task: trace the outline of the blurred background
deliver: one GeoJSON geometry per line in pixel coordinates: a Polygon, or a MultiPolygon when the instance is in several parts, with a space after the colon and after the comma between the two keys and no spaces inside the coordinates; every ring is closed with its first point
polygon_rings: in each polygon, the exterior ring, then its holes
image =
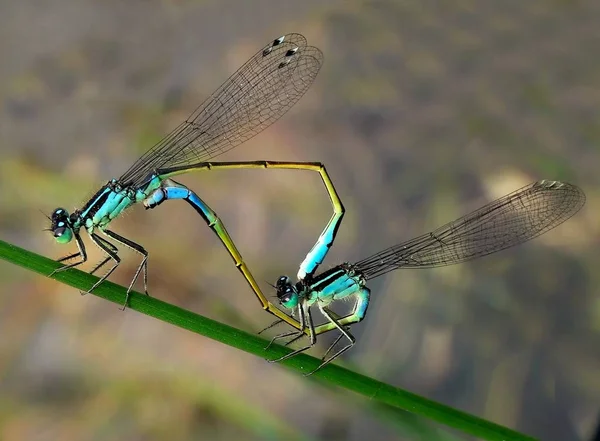
{"type": "MultiPolygon", "coordinates": [[[[348,212],[323,268],[358,259],[438,226],[537,179],[561,179],[582,186],[588,198],[583,210],[565,224],[530,243],[474,262],[441,269],[396,271],[374,281],[368,318],[354,328],[358,343],[342,360],[360,372],[545,440],[589,440],[600,410],[600,352],[599,242],[600,86],[600,2],[569,0],[342,1],[240,0],[170,1],[0,0],[0,238],[53,258],[63,257],[75,247],[55,244],[44,215],[60,205],[70,210],[80,206],[108,179],[120,176],[139,155],[180,122],[250,56],[278,35],[299,31],[325,53],[325,64],[311,90],[286,116],[259,136],[218,159],[324,161],[348,212]]],[[[54,440],[291,439],[314,440],[466,439],[398,412],[386,412],[353,395],[323,387],[258,358],[101,300],[1,261],[0,272],[0,440],[54,440]]],[[[282,273],[292,276],[331,215],[329,200],[316,173],[250,170],[203,173],[183,177],[220,215],[264,290],[282,273]]],[[[115,222],[113,230],[144,245],[150,254],[150,295],[254,333],[270,322],[213,233],[185,203],[169,203],[149,212],[137,206],[115,222]]],[[[127,285],[140,259],[124,249],[124,262],[110,280],[127,285]]],[[[92,250],[90,268],[101,256],[92,250]]]]}

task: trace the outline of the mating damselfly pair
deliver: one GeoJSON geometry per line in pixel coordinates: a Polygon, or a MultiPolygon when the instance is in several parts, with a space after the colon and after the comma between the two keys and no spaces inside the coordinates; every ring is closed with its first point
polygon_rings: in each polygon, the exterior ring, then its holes
{"type": "Polygon", "coordinates": [[[356,342],[350,331],[351,326],[364,318],[370,301],[370,291],[366,285],[367,281],[398,268],[421,268],[455,264],[490,254],[527,241],[557,226],[575,214],[584,204],[585,196],[579,188],[571,184],[555,181],[538,181],[488,204],[482,208],[431,232],[387,249],[354,263],[344,263],[316,275],[317,270],[333,243],[344,214],[344,207],[323,164],[316,162],[253,161],[247,162],[212,162],[213,158],[233,148],[259,133],[278,119],[298,101],[313,83],[323,63],[323,54],[299,34],[288,34],[272,41],[248,60],[183,122],[136,161],[120,178],[110,180],[82,208],[69,213],[63,208],[55,209],[51,216],[51,230],[58,243],[67,243],[74,239],[79,251],[59,260],[63,262],[78,259],[55,271],[62,271],[87,262],[86,248],[81,236],[82,228],[105,254],[105,258],[90,271],[94,274],[110,262],[110,267],[88,291],[92,291],[119,266],[118,246],[128,247],[139,253],[141,261],[127,290],[126,307],[130,291],[142,272],[146,295],[148,253],[141,245],[110,230],[110,223],[125,210],[139,202],[148,210],[168,200],[180,199],[188,202],[220,239],[265,310],[277,317],[275,324],[285,322],[294,330],[277,335],[273,340],[291,336],[289,343],[307,335],[308,344],[275,361],[282,361],[315,345],[318,335],[334,330],[340,333],[323,357],[319,369],[350,348],[356,342]],[[194,171],[243,168],[307,170],[320,173],[333,207],[333,215],[300,266],[295,284],[285,275],[277,279],[275,289],[280,308],[268,300],[253,276],[219,217],[195,192],[171,178],[177,175],[194,171]],[[340,316],[330,309],[331,304],[343,299],[355,299],[354,307],[348,315],[340,316]],[[315,305],[326,320],[321,324],[314,325],[312,311],[315,305]],[[333,348],[343,337],[348,343],[330,356],[333,348]]]}

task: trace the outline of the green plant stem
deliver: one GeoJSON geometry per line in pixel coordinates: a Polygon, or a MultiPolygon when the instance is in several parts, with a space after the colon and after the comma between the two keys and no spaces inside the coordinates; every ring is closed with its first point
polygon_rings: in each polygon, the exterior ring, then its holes
{"type": "MultiPolygon", "coordinates": [[[[377,402],[405,410],[485,440],[502,441],[535,441],[535,439],[507,428],[368,377],[334,364],[330,364],[310,377],[330,385],[335,385],[357,393],[377,402]]],[[[274,359],[291,351],[290,349],[276,344],[266,351],[266,340],[257,336],[210,319],[154,298],[132,291],[130,298],[129,308],[155,318],[258,356],[262,358],[274,359]]],[[[43,275],[47,276],[62,265],[55,261],[20,248],[0,240],[0,258],[43,275]]],[[[53,279],[84,291],[88,289],[98,278],[75,268],[52,275],[53,279]]],[[[124,304],[126,289],[106,280],[92,294],[120,305],[124,304]]],[[[319,359],[303,354],[280,363],[291,369],[302,373],[311,371],[321,363],[319,359]]]]}

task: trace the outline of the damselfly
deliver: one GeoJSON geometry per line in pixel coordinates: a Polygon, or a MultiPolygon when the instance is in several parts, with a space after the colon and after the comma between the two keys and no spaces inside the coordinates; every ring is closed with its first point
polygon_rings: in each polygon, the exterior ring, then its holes
{"type": "MultiPolygon", "coordinates": [[[[274,337],[271,342],[281,338],[292,337],[287,345],[308,333],[309,344],[271,362],[282,361],[308,349],[316,343],[318,335],[337,329],[341,333],[321,358],[321,363],[311,374],[332,361],[354,345],[355,339],[350,332],[351,325],[359,322],[365,317],[370,299],[370,290],[366,285],[367,281],[399,268],[422,268],[444,266],[479,258],[530,240],[561,224],[581,209],[585,202],[585,196],[581,189],[571,184],[555,181],[542,180],[529,185],[488,204],[478,210],[428,233],[386,249],[355,263],[343,263],[315,276],[308,275],[301,269],[298,276],[299,281],[294,285],[287,276],[281,276],[276,283],[277,297],[281,305],[289,310],[299,318],[300,328],[274,337]],[[341,317],[330,309],[330,305],[339,300],[355,299],[353,310],[349,314],[341,317]],[[311,306],[316,306],[327,321],[316,327],[313,322],[311,306]],[[332,349],[344,337],[348,344],[327,358],[332,349]]],[[[278,320],[266,329],[282,321],[278,320]]]]}
{"type": "MultiPolygon", "coordinates": [[[[57,242],[63,244],[74,238],[79,251],[60,259],[61,263],[77,257],[79,259],[56,270],[62,271],[79,265],[87,261],[86,249],[80,234],[82,228],[105,254],[105,258],[91,270],[92,275],[112,260],[112,266],[87,292],[92,291],[114,271],[121,261],[116,244],[130,248],[141,255],[142,259],[128,288],[124,308],[127,304],[130,291],[142,270],[144,275],[144,288],[147,295],[147,267],[148,253],[142,246],[108,229],[111,222],[129,207],[139,202],[148,210],[170,199],[183,199],[191,205],[218,236],[266,310],[296,327],[300,325],[269,302],[261,291],[221,221],[213,210],[191,190],[171,179],[174,176],[192,171],[249,168],[312,170],[319,172],[328,192],[335,212],[318,241],[327,241],[344,213],[343,206],[323,165],[318,163],[257,161],[249,162],[206,162],[256,135],[278,119],[297,102],[312,84],[322,65],[323,56],[319,48],[308,46],[305,37],[299,34],[288,34],[274,40],[245,63],[181,124],[137,160],[120,178],[110,180],[81,208],[70,214],[63,208],[57,208],[51,215],[51,230],[57,242]]],[[[307,265],[323,259],[311,251],[307,257],[307,265]]]]}

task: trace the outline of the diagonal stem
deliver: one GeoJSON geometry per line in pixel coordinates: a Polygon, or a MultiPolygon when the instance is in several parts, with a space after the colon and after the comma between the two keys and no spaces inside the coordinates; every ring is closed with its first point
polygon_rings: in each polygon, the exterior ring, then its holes
{"type": "MultiPolygon", "coordinates": [[[[531,437],[461,411],[352,371],[338,365],[331,364],[315,373],[311,378],[327,386],[338,386],[364,396],[374,402],[387,405],[413,413],[479,438],[492,441],[508,440],[513,441],[536,441],[531,437]]],[[[263,358],[273,359],[288,354],[292,350],[274,343],[268,351],[264,350],[268,342],[262,338],[151,297],[131,291],[129,305],[131,309],[263,358]]],[[[22,267],[46,276],[62,265],[55,261],[23,249],[0,240],[0,258],[22,267]]],[[[51,278],[80,290],[86,290],[97,281],[97,277],[76,269],[72,269],[56,273],[51,278]]],[[[124,302],[127,289],[106,280],[92,294],[120,305],[124,302]]],[[[304,353],[281,363],[286,367],[301,373],[309,372],[319,366],[320,360],[304,353]]],[[[81,301],[78,296],[74,301],[81,301]]]]}

